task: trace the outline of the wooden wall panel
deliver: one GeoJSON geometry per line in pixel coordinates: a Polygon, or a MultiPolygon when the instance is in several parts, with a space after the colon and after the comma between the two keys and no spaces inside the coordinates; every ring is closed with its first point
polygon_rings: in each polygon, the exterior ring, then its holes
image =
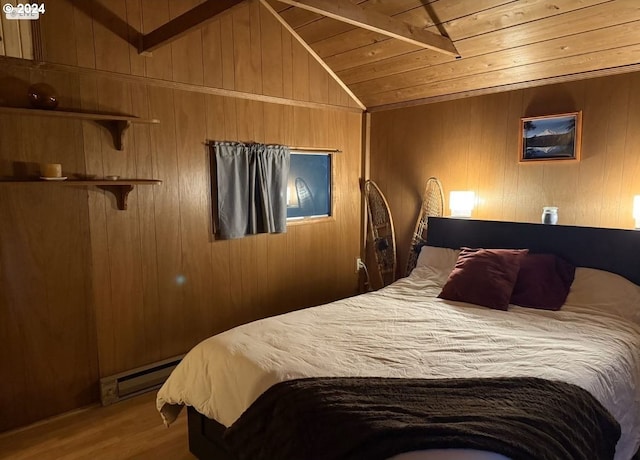
{"type": "MultiPolygon", "coordinates": [[[[39,21],[41,29],[43,53],[46,61],[70,65],[78,65],[78,40],[83,48],[87,42],[82,41],[88,37],[81,35],[77,35],[82,31],[86,31],[85,25],[79,25],[80,29],[76,29],[75,18],[81,14],[76,15],[76,7],[70,2],[57,0],[46,4],[46,12],[39,21]]],[[[94,42],[91,37],[89,42],[94,42]]]]}
{"type": "MultiPolygon", "coordinates": [[[[32,187],[21,192],[30,198],[20,206],[28,208],[38,201],[45,207],[60,208],[58,201],[67,203],[61,215],[69,214],[65,228],[75,225],[66,244],[47,239],[47,233],[30,234],[21,218],[9,212],[3,221],[12,224],[41,259],[45,253],[74,249],[79,256],[67,262],[74,265],[36,272],[38,280],[56,295],[56,308],[69,301],[69,293],[80,287],[82,316],[69,307],[61,308],[61,324],[51,320],[32,332],[35,337],[71,330],[67,323],[77,316],[85,320],[73,323],[78,340],[91,332],[94,342],[83,348],[84,365],[79,365],[77,355],[71,362],[94,373],[82,381],[84,394],[94,400],[99,365],[99,375],[106,376],[184,352],[204,337],[244,322],[356,293],[357,283],[352,263],[359,250],[359,214],[360,116],[355,113],[289,107],[154,87],[100,77],[84,76],[67,85],[77,89],[77,96],[68,96],[86,110],[131,111],[162,120],[159,126],[133,126],[126,151],[115,151],[108,131],[92,122],[67,121],[61,130],[59,120],[34,118],[33,129],[44,134],[41,138],[22,126],[21,156],[8,144],[1,149],[7,165],[16,160],[63,161],[65,172],[159,178],[164,182],[156,187],[139,187],[130,195],[128,211],[116,210],[113,195],[96,190],[64,189],[64,197],[56,192],[43,201],[40,190],[32,187]],[[324,223],[294,225],[286,235],[264,235],[233,241],[214,241],[212,234],[209,159],[203,143],[208,139],[250,140],[341,149],[335,160],[336,217],[324,223]],[[56,274],[76,271],[83,276],[60,286],[56,274]],[[87,249],[77,253],[76,244],[85,237],[87,249]],[[75,202],[85,206],[79,214],[75,202]]],[[[28,338],[4,330],[9,342],[31,359],[20,363],[31,371],[19,378],[20,368],[10,369],[14,377],[6,394],[15,386],[29,394],[55,392],[46,378],[33,378],[34,362],[45,356],[44,350],[23,347],[28,338]],[[28,378],[39,384],[13,385],[28,378]]],[[[4,290],[3,304],[20,305],[36,302],[28,297],[10,298],[10,290],[4,290]]],[[[18,254],[2,251],[2,274],[14,263],[18,254]]],[[[10,423],[22,423],[39,418],[43,413],[19,413],[23,415],[10,423]]],[[[60,362],[79,353],[76,347],[58,350],[60,362]]],[[[55,72],[43,72],[33,78],[56,82],[55,72]]],[[[46,410],[60,411],[41,401],[46,410]]],[[[36,276],[22,272],[26,280],[36,276]]],[[[20,318],[6,324],[22,324],[20,318]]],[[[2,126],[12,130],[11,122],[2,126]]]]}
{"type": "MultiPolygon", "coordinates": [[[[125,0],[100,0],[92,2],[93,30],[93,38],[96,68],[103,70],[110,70],[121,73],[130,73],[131,69],[129,58],[130,39],[127,28],[127,6],[125,0]]],[[[90,36],[81,38],[91,43],[90,36]]]]}
{"type": "Polygon", "coordinates": [[[94,41],[94,27],[92,15],[92,3],[84,2],[86,3],[76,3],[76,5],[82,5],[84,9],[75,8],[73,11],[73,22],[75,34],[76,62],[79,66],[91,68],[96,68],[96,55],[94,41]]]}
{"type": "MultiPolygon", "coordinates": [[[[191,33],[178,39],[170,44],[172,55],[173,71],[172,80],[199,85],[204,85],[203,46],[204,48],[202,30],[196,30],[191,33]]],[[[201,0],[188,0],[179,2],[170,2],[169,6],[170,18],[173,19],[201,3],[201,0]]]]}
{"type": "Polygon", "coordinates": [[[161,344],[162,355],[169,356],[176,354],[172,351],[182,348],[183,338],[186,334],[186,324],[188,320],[177,307],[183,304],[184,299],[183,290],[184,273],[182,263],[179,175],[176,145],[176,117],[180,115],[175,113],[175,91],[152,88],[150,92],[150,116],[163,120],[164,125],[159,129],[154,129],[152,133],[152,150],[155,156],[157,179],[163,180],[163,184],[155,189],[156,239],[157,247],[161,248],[161,257],[157,258],[158,284],[160,304],[160,332],[165,338],[161,344]]]}
{"type": "Polygon", "coordinates": [[[474,190],[479,202],[473,212],[475,218],[532,222],[539,222],[543,206],[559,206],[559,220],[560,224],[628,228],[633,228],[632,196],[640,193],[640,179],[638,175],[637,125],[640,115],[637,109],[640,105],[640,72],[624,75],[595,79],[377,113],[372,114],[371,177],[378,182],[389,201],[397,229],[400,265],[404,266],[410,236],[419,207],[419,197],[427,177],[438,176],[444,185],[448,213],[448,195],[451,190],[474,190]],[[551,162],[522,164],[517,161],[519,118],[524,117],[567,112],[583,110],[582,161],[573,163],[551,162]]]}
{"type": "MultiPolygon", "coordinates": [[[[145,57],[145,76],[152,78],[157,78],[165,80],[170,80],[173,78],[172,45],[157,48],[153,53],[151,57],[145,57]]],[[[140,0],[143,20],[141,32],[146,33],[156,29],[170,20],[169,0],[140,0]]],[[[129,53],[137,53],[133,46],[129,53]]],[[[47,61],[56,62],[50,60],[48,55],[44,54],[47,61]]],[[[43,41],[47,41],[47,36],[43,36],[43,41]]]]}
{"type": "MultiPolygon", "coordinates": [[[[211,308],[215,313],[217,319],[216,332],[228,329],[234,324],[234,309],[231,300],[232,287],[230,267],[231,258],[230,251],[231,241],[225,240],[214,241],[212,231],[209,236],[212,241],[210,248],[212,271],[212,287],[211,308]]],[[[228,120],[225,114],[225,99],[220,97],[206,96],[206,104],[207,140],[235,138],[227,136],[226,125],[228,120]]],[[[208,167],[207,171],[214,172],[211,166],[209,151],[207,153],[208,167]]],[[[210,222],[209,228],[213,230],[213,216],[209,216],[210,222]]],[[[214,192],[212,188],[210,201],[214,201],[214,192]]],[[[214,183],[209,183],[213,187],[214,183]]]]}
{"type": "Polygon", "coordinates": [[[15,118],[0,115],[0,177],[37,173],[37,162],[62,162],[65,173],[161,179],[162,185],[136,188],[129,196],[127,211],[117,211],[113,195],[93,187],[69,188],[47,184],[0,186],[0,340],[6,345],[0,355],[0,387],[0,413],[11,415],[0,421],[0,431],[96,401],[98,378],[184,353],[201,339],[244,322],[357,293],[357,277],[352,266],[359,251],[360,114],[343,110],[350,100],[326,75],[277,23],[261,28],[266,12],[256,3],[152,53],[152,57],[139,56],[130,43],[137,27],[150,31],[198,1],[170,2],[163,0],[104,0],[90,4],[51,0],[42,21],[46,60],[71,66],[51,69],[10,65],[0,71],[1,103],[26,107],[26,89],[32,81],[48,81],[60,92],[60,107],[132,114],[161,120],[159,125],[133,125],[128,132],[125,151],[116,151],[108,130],[94,122],[33,117],[15,118]],[[286,234],[257,236],[231,241],[216,241],[213,236],[210,158],[204,143],[208,140],[254,141],[341,149],[334,164],[335,217],[325,223],[292,225],[286,234]],[[327,102],[338,110],[298,107],[211,95],[196,89],[203,85],[327,102]],[[159,85],[155,79],[190,83],[196,90],[159,85]],[[127,74],[150,77],[155,80],[126,79],[127,74]],[[82,71],[75,66],[100,69],[107,72],[82,71]],[[57,25],[46,21],[49,17],[61,20],[57,25]]]}
{"type": "MultiPolygon", "coordinates": [[[[136,355],[129,350],[145,350],[145,335],[138,333],[144,325],[143,309],[139,308],[143,304],[142,277],[141,268],[136,262],[140,257],[140,235],[137,220],[137,194],[129,198],[130,208],[125,214],[117,209],[115,198],[111,193],[105,193],[106,234],[109,251],[108,265],[111,275],[111,308],[115,329],[98,328],[100,343],[109,343],[114,351],[113,360],[128,368],[132,368],[139,365],[136,355]]],[[[118,175],[122,177],[136,177],[135,156],[129,153],[115,150],[110,134],[105,130],[101,130],[101,158],[105,175],[118,175]]],[[[106,111],[110,108],[126,113],[131,111],[131,90],[128,84],[104,79],[98,79],[98,99],[100,108],[106,111]]],[[[102,375],[111,375],[118,366],[105,359],[100,362],[102,375]]]]}
{"type": "Polygon", "coordinates": [[[215,21],[202,29],[202,39],[205,46],[203,46],[203,71],[204,85],[219,88],[223,88],[223,74],[221,21],[215,21]]]}
{"type": "Polygon", "coordinates": [[[262,46],[262,65],[263,87],[264,94],[275,96],[283,96],[283,56],[282,35],[285,33],[277,19],[264,8],[260,8],[260,24],[261,40],[267,46],[262,46]]]}
{"type": "Polygon", "coordinates": [[[46,4],[47,12],[41,20],[43,50],[45,62],[100,69],[118,74],[143,76],[182,83],[325,103],[345,107],[351,106],[350,97],[340,88],[333,87],[336,96],[329,101],[326,88],[330,77],[307,53],[297,42],[292,44],[291,36],[259,2],[251,2],[201,29],[197,29],[175,41],[153,51],[150,56],[142,56],[136,51],[139,33],[148,33],[202,2],[202,0],[101,0],[94,2],[51,0],[46,4]]]}
{"type": "MultiPolygon", "coordinates": [[[[293,98],[293,86],[294,76],[299,79],[299,75],[293,71],[293,47],[296,40],[288,33],[283,29],[281,34],[282,44],[282,55],[283,95],[284,97],[293,98]]],[[[351,99],[345,92],[341,90],[347,99],[351,99]]],[[[348,100],[347,103],[342,104],[343,106],[348,104],[348,100]]]]}
{"type": "Polygon", "coordinates": [[[17,20],[7,20],[3,12],[0,17],[0,56],[5,56],[26,59],[33,59],[33,47],[31,27],[31,21],[17,20]]]}
{"type": "MultiPolygon", "coordinates": [[[[30,185],[0,186],[0,317],[3,351],[0,355],[0,412],[8,415],[0,420],[0,431],[87,404],[95,400],[97,393],[98,364],[94,314],[91,293],[91,252],[86,195],[73,189],[46,183],[30,185]]],[[[34,117],[16,118],[4,115],[0,117],[0,176],[38,176],[40,162],[61,162],[65,175],[85,170],[81,125],[70,120],[34,117]]],[[[78,77],[64,78],[52,74],[49,80],[55,83],[66,100],[79,100],[79,85],[78,77]]],[[[0,80],[20,80],[23,87],[44,77],[43,73],[22,71],[11,74],[0,72],[0,80]]]]}
{"type": "Polygon", "coordinates": [[[310,70],[309,65],[309,56],[307,52],[298,41],[292,41],[292,67],[294,75],[292,89],[293,98],[297,100],[309,100],[310,92],[310,85],[309,74],[310,70]]]}
{"type": "Polygon", "coordinates": [[[203,251],[212,239],[211,212],[211,200],[207,191],[211,189],[207,157],[203,141],[206,137],[206,117],[205,98],[198,94],[187,93],[174,98],[176,114],[184,114],[176,118],[176,134],[178,158],[180,201],[180,230],[184,283],[184,303],[198,320],[185,325],[191,330],[187,335],[190,340],[202,339],[210,335],[215,323],[214,310],[210,307],[214,289],[211,284],[212,266],[210,251],[203,251]]]}
{"type": "MultiPolygon", "coordinates": [[[[144,330],[144,357],[137,357],[140,362],[154,362],[163,359],[161,347],[162,337],[155,332],[160,330],[161,312],[158,285],[158,258],[156,230],[155,201],[156,187],[137,187],[134,192],[136,200],[140,241],[140,258],[146,262],[140,264],[141,287],[140,288],[143,301],[143,307],[135,307],[144,318],[143,328],[138,330],[139,335],[144,330]]],[[[152,146],[151,131],[153,127],[146,125],[136,124],[131,127],[131,151],[135,153],[136,177],[157,177],[157,170],[155,164],[156,156],[152,146]]],[[[142,85],[131,85],[131,102],[133,111],[143,117],[149,117],[149,93],[148,88],[142,85]]]]}
{"type": "Polygon", "coordinates": [[[222,79],[222,88],[231,90],[235,89],[235,63],[234,52],[233,15],[226,15],[220,19],[221,37],[222,79]]]}
{"type": "MultiPolygon", "coordinates": [[[[142,5],[140,0],[126,0],[126,9],[127,35],[130,44],[136,43],[140,39],[138,34],[143,28],[142,5]]],[[[128,50],[130,65],[130,71],[132,75],[143,76],[145,75],[145,57],[139,54],[135,46],[128,46],[128,50]]],[[[79,59],[79,65],[82,65],[79,59]]]]}

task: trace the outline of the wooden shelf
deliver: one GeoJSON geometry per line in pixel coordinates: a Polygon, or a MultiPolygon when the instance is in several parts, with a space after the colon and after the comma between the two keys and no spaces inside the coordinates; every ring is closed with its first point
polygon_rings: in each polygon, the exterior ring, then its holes
{"type": "Polygon", "coordinates": [[[92,120],[105,127],[111,132],[116,150],[124,150],[126,133],[132,123],[149,124],[158,124],[161,122],[156,119],[144,119],[132,116],[122,115],[116,115],[73,111],[62,109],[48,110],[24,108],[4,107],[0,107],[0,114],[7,114],[33,116],[40,116],[86,120],[92,120]]]}
{"type": "Polygon", "coordinates": [[[127,210],[127,201],[129,193],[133,190],[135,185],[155,185],[163,182],[159,180],[149,179],[127,179],[113,180],[95,179],[93,180],[71,180],[57,181],[35,180],[0,180],[0,184],[20,185],[21,184],[43,184],[52,185],[75,186],[95,186],[103,190],[113,193],[116,199],[118,210],[127,210]]]}

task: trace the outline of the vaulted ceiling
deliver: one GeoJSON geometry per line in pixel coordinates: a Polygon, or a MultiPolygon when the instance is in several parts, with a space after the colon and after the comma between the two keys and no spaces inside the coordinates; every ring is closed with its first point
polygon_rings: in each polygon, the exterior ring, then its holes
{"type": "MultiPolygon", "coordinates": [[[[257,0],[276,17],[289,31],[352,96],[363,109],[377,110],[592,77],[640,70],[640,0],[257,0]]],[[[193,10],[143,37],[143,51],[157,47],[242,4],[242,0],[206,0],[193,10]]]]}
{"type": "Polygon", "coordinates": [[[272,0],[267,1],[273,8],[347,86],[366,107],[371,108],[410,101],[427,102],[455,96],[468,95],[611,73],[640,70],[640,0],[352,0],[364,10],[382,13],[421,29],[450,38],[462,58],[439,52],[329,18],[305,9],[272,0]]]}

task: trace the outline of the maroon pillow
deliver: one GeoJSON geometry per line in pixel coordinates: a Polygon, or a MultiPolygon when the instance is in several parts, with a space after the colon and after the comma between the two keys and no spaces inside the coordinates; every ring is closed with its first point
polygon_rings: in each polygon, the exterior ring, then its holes
{"type": "Polygon", "coordinates": [[[518,275],[521,259],[527,254],[528,250],[492,249],[478,249],[462,248],[454,268],[438,297],[449,300],[466,302],[502,310],[507,310],[513,289],[518,275]]]}
{"type": "Polygon", "coordinates": [[[528,307],[550,310],[559,310],[565,302],[575,275],[575,266],[552,254],[527,254],[521,261],[520,269],[511,299],[512,304],[528,307]]]}

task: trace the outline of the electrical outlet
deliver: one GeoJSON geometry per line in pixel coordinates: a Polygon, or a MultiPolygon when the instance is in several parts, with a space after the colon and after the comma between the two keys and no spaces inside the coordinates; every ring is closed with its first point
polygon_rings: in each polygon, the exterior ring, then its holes
{"type": "Polygon", "coordinates": [[[360,257],[357,257],[356,260],[356,268],[355,272],[357,273],[361,270],[359,269],[365,268],[365,264],[364,263],[360,257]]]}

